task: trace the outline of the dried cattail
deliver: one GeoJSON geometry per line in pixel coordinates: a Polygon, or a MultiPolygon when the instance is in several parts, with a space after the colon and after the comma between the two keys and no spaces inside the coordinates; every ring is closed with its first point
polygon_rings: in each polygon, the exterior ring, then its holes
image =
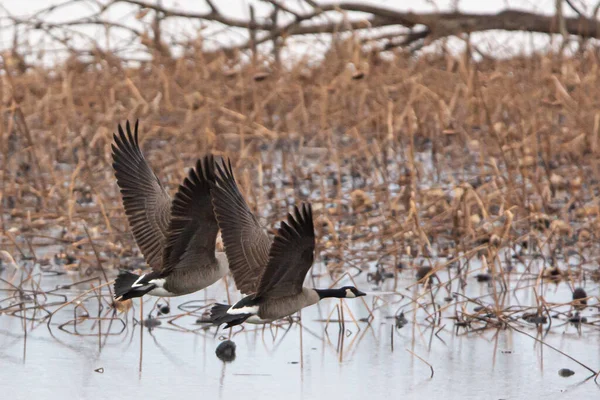
{"type": "Polygon", "coordinates": [[[373,205],[373,199],[365,192],[359,189],[353,191],[350,195],[353,209],[358,209],[370,207],[373,205]]]}

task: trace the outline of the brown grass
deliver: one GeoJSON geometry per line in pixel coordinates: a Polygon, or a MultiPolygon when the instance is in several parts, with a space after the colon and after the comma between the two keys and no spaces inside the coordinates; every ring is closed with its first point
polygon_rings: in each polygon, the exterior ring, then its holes
{"type": "MultiPolygon", "coordinates": [[[[161,179],[174,189],[198,157],[209,151],[230,156],[248,200],[266,219],[269,227],[283,218],[293,202],[309,200],[313,203],[319,238],[317,259],[325,262],[333,279],[346,272],[354,276],[378,262],[382,279],[396,272],[400,261],[415,270],[422,265],[431,267],[421,281],[430,280],[431,286],[410,299],[415,311],[425,310],[427,323],[443,328],[442,311],[454,311],[456,327],[509,327],[516,312],[506,301],[507,291],[534,290],[536,305],[517,309],[539,317],[560,306],[544,301],[545,281],[563,279],[573,289],[589,278],[598,279],[600,215],[598,169],[600,115],[598,55],[591,51],[570,59],[549,54],[475,63],[467,57],[435,54],[412,58],[399,52],[391,62],[374,53],[364,53],[350,41],[335,44],[319,65],[297,64],[289,70],[266,70],[241,63],[237,56],[190,51],[181,59],[156,59],[137,67],[126,67],[118,58],[105,54],[88,63],[72,58],[53,69],[33,68],[21,74],[5,63],[2,90],[1,158],[3,248],[23,257],[36,257],[36,249],[58,243],[77,258],[68,268],[95,275],[100,264],[109,269],[127,265],[136,248],[127,227],[111,166],[110,146],[117,123],[140,118],[142,148],[161,179]],[[434,304],[463,287],[469,275],[486,274],[499,285],[491,285],[491,304],[459,295],[453,305],[434,304]],[[544,259],[542,268],[534,267],[529,255],[544,259]],[[474,258],[483,261],[479,270],[470,266],[474,258]],[[467,304],[481,307],[477,312],[466,311],[467,304]],[[347,67],[349,63],[362,66],[358,73],[347,67]],[[556,262],[572,257],[571,266],[556,262]]],[[[38,261],[48,265],[53,254],[42,254],[38,261]]]]}
{"type": "MultiPolygon", "coordinates": [[[[297,65],[289,71],[274,71],[257,81],[254,69],[222,54],[187,53],[182,59],[150,62],[138,68],[125,68],[116,58],[106,57],[85,63],[72,59],[53,69],[33,68],[25,73],[2,76],[2,178],[3,230],[14,228],[32,235],[50,225],[72,231],[81,219],[97,229],[95,237],[129,245],[122,234],[127,231],[111,169],[110,142],[118,122],[140,118],[142,146],[160,177],[174,189],[194,160],[209,150],[231,156],[250,201],[264,210],[267,203],[279,205],[268,214],[272,222],[282,218],[286,209],[284,194],[304,200],[309,192],[325,231],[335,228],[331,239],[343,242],[359,234],[377,240],[373,253],[396,255],[409,245],[419,248],[444,238],[465,246],[497,234],[501,248],[524,236],[540,221],[549,221],[533,235],[539,241],[575,240],[585,246],[596,238],[599,207],[596,200],[599,116],[596,88],[599,75],[596,56],[591,52],[577,59],[555,60],[552,55],[475,63],[454,56],[432,55],[415,60],[399,54],[395,61],[384,61],[375,54],[362,54],[349,42],[336,45],[318,66],[297,65]],[[346,65],[350,62],[369,66],[360,80],[346,65]],[[511,226],[503,226],[510,209],[511,226]],[[395,183],[401,190],[389,189],[395,183]]],[[[323,241],[322,251],[331,245],[323,241]]]]}

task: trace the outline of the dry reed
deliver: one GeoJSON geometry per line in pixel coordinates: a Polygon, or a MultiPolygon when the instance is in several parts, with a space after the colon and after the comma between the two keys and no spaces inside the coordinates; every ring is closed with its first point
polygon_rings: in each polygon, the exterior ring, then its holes
{"type": "MultiPolygon", "coordinates": [[[[161,179],[173,190],[198,157],[209,151],[231,157],[245,195],[269,227],[282,218],[295,201],[312,201],[318,230],[318,259],[333,282],[346,275],[352,279],[377,267],[376,284],[385,286],[400,295],[398,312],[413,312],[414,338],[422,337],[422,327],[431,327],[437,338],[446,318],[454,319],[456,330],[512,329],[528,323],[540,328],[553,318],[597,329],[600,323],[597,315],[576,321],[568,300],[558,305],[544,300],[549,286],[563,280],[572,289],[600,279],[598,237],[600,230],[598,139],[600,132],[598,54],[590,50],[574,58],[539,55],[475,63],[450,54],[430,54],[415,58],[399,51],[391,61],[374,52],[364,52],[354,40],[336,42],[318,65],[300,62],[289,69],[276,69],[259,75],[236,54],[206,53],[190,47],[179,60],[158,55],[134,68],[113,55],[98,52],[92,60],[82,61],[74,57],[53,68],[33,67],[21,72],[4,63],[0,130],[2,246],[22,264],[20,283],[4,282],[9,296],[0,300],[0,313],[19,317],[32,323],[51,322],[50,306],[75,305],[73,319],[60,324],[61,329],[86,319],[96,323],[119,320],[128,328],[102,287],[108,284],[107,270],[143,265],[127,227],[111,166],[110,146],[117,123],[140,118],[141,146],[161,179]],[[75,270],[84,278],[93,275],[103,278],[75,299],[53,302],[54,291],[41,291],[39,280],[44,273],[66,271],[75,270]],[[466,296],[464,288],[476,277],[489,283],[490,294],[477,299],[466,296]],[[77,314],[86,296],[98,298],[99,308],[108,307],[106,315],[77,314]],[[419,268],[427,268],[410,292],[398,287],[398,275],[414,274],[419,268]],[[535,304],[516,305],[507,298],[526,289],[535,293],[535,304]],[[358,77],[347,67],[350,63],[369,66],[358,77]]],[[[346,322],[359,323],[347,308],[351,320],[345,321],[343,304],[331,310],[327,322],[337,309],[342,344],[346,322]]],[[[371,305],[364,303],[369,314],[388,302],[376,296],[371,305]]],[[[200,317],[204,304],[174,317],[200,317]]],[[[589,295],[587,304],[596,307],[598,302],[589,295]]]]}

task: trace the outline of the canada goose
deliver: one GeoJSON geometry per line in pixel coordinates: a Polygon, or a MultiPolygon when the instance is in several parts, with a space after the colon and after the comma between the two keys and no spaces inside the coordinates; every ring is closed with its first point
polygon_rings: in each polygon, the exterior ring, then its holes
{"type": "Polygon", "coordinates": [[[352,286],[333,289],[313,289],[303,287],[303,282],[314,260],[315,237],[311,204],[303,204],[301,209],[294,207],[294,214],[288,214],[287,223],[283,221],[273,241],[269,238],[246,203],[236,184],[230,162],[226,166],[224,160],[222,165],[216,164],[218,172],[212,185],[212,199],[215,213],[221,232],[231,271],[238,289],[247,296],[232,306],[225,304],[215,304],[210,310],[210,321],[217,326],[226,323],[228,328],[245,322],[256,323],[265,323],[288,316],[305,307],[315,304],[321,299],[330,297],[343,298],[352,298],[366,295],[352,286]]]}
{"type": "Polygon", "coordinates": [[[217,281],[228,272],[228,262],[224,252],[215,252],[218,229],[211,201],[211,183],[215,180],[213,155],[205,156],[202,160],[198,160],[195,168],[190,169],[188,176],[179,187],[173,201],[150,167],[142,153],[138,143],[138,122],[136,121],[133,135],[128,120],[125,133],[119,124],[118,129],[119,135],[114,134],[113,155],[113,166],[118,185],[120,189],[127,218],[135,239],[146,261],[152,269],[151,273],[139,275],[124,271],[119,274],[114,285],[116,300],[123,300],[148,294],[158,296],[177,296],[191,293],[202,289],[217,281]]]}

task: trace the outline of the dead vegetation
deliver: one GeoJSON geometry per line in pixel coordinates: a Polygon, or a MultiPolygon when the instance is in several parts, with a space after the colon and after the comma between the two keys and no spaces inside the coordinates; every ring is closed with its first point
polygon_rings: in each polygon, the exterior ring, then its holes
{"type": "MultiPolygon", "coordinates": [[[[102,334],[117,334],[128,327],[125,318],[112,310],[125,311],[132,305],[112,303],[108,288],[112,269],[144,267],[126,223],[111,166],[110,145],[117,122],[140,119],[142,148],[160,177],[173,190],[198,157],[209,151],[230,156],[248,201],[260,211],[269,229],[298,201],[311,201],[317,222],[318,255],[332,281],[347,275],[376,286],[399,294],[401,300],[378,297],[366,306],[370,322],[373,310],[396,302],[404,325],[410,320],[419,331],[430,328],[437,334],[449,323],[459,332],[474,333],[488,329],[536,329],[540,336],[559,326],[575,325],[579,329],[599,329],[598,306],[600,211],[599,198],[600,73],[597,49],[591,48],[572,58],[550,54],[474,62],[471,55],[431,54],[415,58],[399,50],[392,59],[364,50],[354,39],[335,42],[319,64],[299,62],[289,69],[261,69],[260,53],[256,63],[242,63],[240,53],[206,53],[190,46],[181,58],[159,56],[131,67],[116,56],[98,52],[84,61],[74,56],[55,68],[31,67],[21,71],[4,56],[0,134],[2,244],[7,262],[21,269],[19,282],[3,281],[0,315],[23,318],[25,332],[39,323],[80,334],[81,323],[106,326],[102,334]],[[67,298],[62,287],[43,288],[42,277],[74,270],[68,287],[81,286],[79,295],[67,298]],[[578,295],[555,303],[546,299],[559,282],[578,295]],[[52,322],[52,314],[64,307],[73,308],[73,319],[52,322]],[[467,285],[487,285],[487,294],[477,298],[467,295],[467,285]],[[533,301],[525,304],[511,298],[524,292],[533,293],[533,301]],[[417,275],[420,281],[407,288],[400,283],[417,275]],[[94,317],[84,305],[97,300],[94,317]]],[[[175,317],[200,317],[203,305],[181,310],[175,317]]]]}

